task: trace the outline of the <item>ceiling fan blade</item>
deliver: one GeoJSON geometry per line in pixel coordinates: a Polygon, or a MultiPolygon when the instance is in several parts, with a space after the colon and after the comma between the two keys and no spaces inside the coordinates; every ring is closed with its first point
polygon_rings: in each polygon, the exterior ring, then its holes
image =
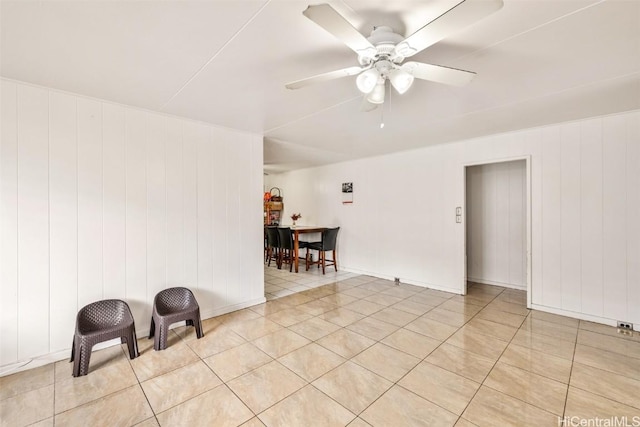
{"type": "Polygon", "coordinates": [[[377,52],[375,47],[339,13],[328,4],[321,4],[319,5],[311,5],[302,13],[308,18],[327,31],[336,37],[354,51],[361,56],[373,58],[377,52]]]}
{"type": "Polygon", "coordinates": [[[288,83],[284,86],[288,89],[297,89],[312,84],[326,81],[340,78],[350,76],[356,75],[371,67],[364,67],[354,66],[343,69],[333,71],[317,75],[303,79],[288,83]]]}
{"type": "Polygon", "coordinates": [[[455,6],[429,23],[401,42],[396,46],[394,52],[396,56],[408,57],[414,55],[450,35],[470,25],[495,12],[503,7],[503,0],[463,0],[455,6]]]}
{"type": "Polygon", "coordinates": [[[475,77],[476,73],[463,70],[441,66],[415,62],[406,62],[400,67],[404,70],[410,73],[416,78],[422,79],[455,86],[463,86],[467,84],[475,77]]]}

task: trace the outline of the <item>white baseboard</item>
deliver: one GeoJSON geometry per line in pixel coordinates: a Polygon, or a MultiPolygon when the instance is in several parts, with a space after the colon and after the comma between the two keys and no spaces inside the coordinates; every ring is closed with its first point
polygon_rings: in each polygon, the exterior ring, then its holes
{"type": "Polygon", "coordinates": [[[526,284],[524,285],[519,285],[507,283],[499,282],[483,279],[469,277],[468,276],[467,281],[482,284],[497,286],[513,289],[526,291],[527,289],[526,284]]]}
{"type": "Polygon", "coordinates": [[[606,325],[611,326],[617,326],[617,321],[612,319],[605,318],[600,316],[596,316],[574,311],[560,309],[552,307],[545,306],[537,304],[532,304],[530,308],[536,310],[564,316],[606,325]]]}
{"type": "MultiPolygon", "coordinates": [[[[6,365],[0,367],[0,377],[13,374],[22,371],[39,367],[62,360],[69,359],[71,354],[71,349],[69,348],[33,358],[6,365]]],[[[204,320],[266,302],[266,298],[262,297],[232,305],[201,311],[201,319],[204,320]]],[[[120,345],[120,338],[107,341],[94,345],[93,351],[99,350],[116,345],[120,345]]],[[[149,327],[142,329],[136,328],[136,335],[138,339],[148,337],[149,333],[149,327]]],[[[185,322],[181,322],[172,326],[171,329],[178,327],[183,326],[185,322]]],[[[73,335],[71,333],[70,342],[73,335]]]]}
{"type": "Polygon", "coordinates": [[[266,302],[266,298],[263,295],[262,297],[236,304],[203,311],[201,311],[201,317],[203,320],[218,316],[249,307],[264,303],[266,302]]]}
{"type": "Polygon", "coordinates": [[[66,349],[52,353],[51,353],[31,359],[21,361],[0,367],[0,377],[8,375],[22,371],[39,367],[62,360],[70,358],[71,353],[71,349],[66,349]]]}
{"type": "MultiPolygon", "coordinates": [[[[452,293],[458,295],[462,294],[461,290],[426,282],[413,280],[400,277],[400,283],[418,286],[430,289],[442,291],[452,293]]],[[[342,268],[343,271],[347,271],[351,273],[366,275],[386,280],[394,281],[395,277],[387,276],[383,274],[375,273],[369,271],[361,270],[350,268],[342,268]]]]}

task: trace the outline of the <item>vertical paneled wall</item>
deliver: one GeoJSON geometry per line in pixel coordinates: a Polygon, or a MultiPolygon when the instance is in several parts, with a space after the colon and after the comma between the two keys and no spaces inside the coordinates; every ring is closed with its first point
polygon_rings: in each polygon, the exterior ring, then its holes
{"type": "Polygon", "coordinates": [[[640,254],[639,250],[640,230],[638,223],[640,216],[640,113],[630,113],[544,128],[540,161],[542,166],[541,223],[541,280],[533,280],[537,291],[533,295],[534,303],[573,312],[614,320],[640,321],[640,254]]]}
{"type": "Polygon", "coordinates": [[[302,212],[305,223],[342,225],[338,257],[343,268],[389,278],[398,277],[409,282],[456,292],[462,292],[464,273],[464,243],[463,227],[455,223],[455,206],[464,206],[463,168],[465,164],[482,163],[523,156],[531,157],[531,241],[532,301],[535,306],[558,312],[608,322],[624,320],[640,324],[640,111],[490,136],[477,139],[322,167],[269,176],[268,185],[282,188],[286,201],[285,219],[291,211],[302,212]],[[354,182],[354,203],[349,206],[340,203],[340,182],[354,182]]]}
{"type": "Polygon", "coordinates": [[[1,80],[0,196],[0,366],[51,354],[70,347],[77,310],[87,303],[106,298],[124,298],[131,306],[139,333],[147,331],[154,294],[168,286],[185,285],[196,291],[204,318],[263,301],[261,202],[262,178],[262,136],[233,131],[10,81],[1,80]]]}
{"type": "Polygon", "coordinates": [[[470,166],[466,170],[466,230],[467,276],[470,281],[522,289],[526,288],[526,164],[524,160],[470,166]]]}

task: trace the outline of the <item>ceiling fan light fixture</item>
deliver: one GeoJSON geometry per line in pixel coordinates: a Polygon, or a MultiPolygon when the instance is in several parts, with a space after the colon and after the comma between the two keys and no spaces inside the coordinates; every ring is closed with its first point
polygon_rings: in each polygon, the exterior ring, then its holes
{"type": "Polygon", "coordinates": [[[380,77],[380,73],[375,69],[372,68],[363,72],[358,76],[356,80],[356,84],[358,88],[362,93],[367,94],[371,93],[374,89],[380,77]]]}
{"type": "Polygon", "coordinates": [[[375,86],[367,98],[368,101],[373,104],[383,104],[385,99],[385,79],[380,79],[375,86]]]}
{"type": "Polygon", "coordinates": [[[404,94],[412,85],[414,80],[414,76],[406,71],[401,69],[395,69],[390,72],[389,77],[390,82],[399,94],[404,94]]]}

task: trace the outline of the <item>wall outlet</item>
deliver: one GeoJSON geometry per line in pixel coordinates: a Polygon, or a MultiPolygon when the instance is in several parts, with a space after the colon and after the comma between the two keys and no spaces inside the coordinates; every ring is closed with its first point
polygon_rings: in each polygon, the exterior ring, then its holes
{"type": "Polygon", "coordinates": [[[619,329],[633,331],[633,324],[628,322],[618,321],[617,323],[619,329]]]}

